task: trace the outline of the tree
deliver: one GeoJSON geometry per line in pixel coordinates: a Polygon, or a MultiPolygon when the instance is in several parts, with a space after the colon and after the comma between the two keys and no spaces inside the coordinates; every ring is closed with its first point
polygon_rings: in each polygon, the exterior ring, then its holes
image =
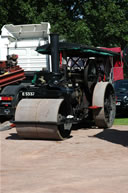
{"type": "Polygon", "coordinates": [[[86,1],[83,6],[84,7],[83,18],[84,19],[93,35],[93,44],[96,46],[104,46],[108,47],[111,46],[119,46],[124,47],[124,46],[128,40],[128,28],[125,26],[128,26],[128,17],[127,13],[128,11],[128,5],[126,10],[126,6],[128,2],[126,0],[122,8],[122,1],[112,0],[98,0],[96,1],[92,0],[90,1],[86,1]]]}
{"type": "Polygon", "coordinates": [[[36,7],[32,6],[31,5],[29,0],[28,1],[20,0],[14,0],[12,4],[12,1],[10,0],[0,0],[1,1],[1,5],[3,5],[0,7],[1,11],[0,13],[1,15],[1,19],[2,17],[0,27],[1,27],[6,24],[10,24],[11,23],[16,25],[21,24],[25,24],[32,23],[36,22],[36,16],[35,18],[36,12],[36,7]]]}
{"type": "Polygon", "coordinates": [[[4,7],[4,1],[2,0],[0,0],[0,6],[1,4],[0,9],[0,17],[1,21],[0,28],[4,25],[2,24],[5,24],[8,18],[7,13],[6,7],[4,7]]]}
{"type": "Polygon", "coordinates": [[[11,23],[15,25],[24,24],[39,23],[43,21],[51,23],[51,32],[56,32],[60,35],[61,39],[66,39],[67,41],[96,46],[112,47],[117,46],[121,47],[123,49],[128,42],[128,0],[32,0],[34,1],[28,0],[11,0],[0,0],[0,16],[1,22],[0,27],[4,26],[3,25],[11,23]]]}
{"type": "Polygon", "coordinates": [[[22,24],[39,23],[43,21],[51,23],[51,32],[58,32],[63,39],[74,42],[91,45],[98,46],[105,46],[107,47],[120,46],[123,48],[128,42],[128,0],[65,0],[32,0],[34,1],[28,0],[13,0],[13,4],[11,0],[0,0],[1,4],[0,10],[1,24],[1,28],[5,24],[10,24],[8,23],[17,24],[22,24]]]}

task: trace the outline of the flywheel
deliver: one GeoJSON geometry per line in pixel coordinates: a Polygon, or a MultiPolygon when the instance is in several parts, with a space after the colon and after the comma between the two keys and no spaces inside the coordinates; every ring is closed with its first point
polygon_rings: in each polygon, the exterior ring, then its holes
{"type": "Polygon", "coordinates": [[[98,75],[96,65],[96,63],[94,59],[89,59],[84,69],[84,84],[85,86],[88,90],[88,92],[92,93],[92,91],[94,87],[95,83],[96,84],[98,80],[98,75]]]}

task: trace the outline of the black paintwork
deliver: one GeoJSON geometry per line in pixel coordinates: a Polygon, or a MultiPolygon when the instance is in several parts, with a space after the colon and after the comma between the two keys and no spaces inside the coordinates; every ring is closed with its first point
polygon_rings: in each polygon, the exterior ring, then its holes
{"type": "Polygon", "coordinates": [[[118,80],[114,82],[114,85],[116,97],[116,104],[117,104],[116,106],[117,114],[122,114],[126,113],[128,118],[128,79],[123,79],[125,80],[118,80]]]}

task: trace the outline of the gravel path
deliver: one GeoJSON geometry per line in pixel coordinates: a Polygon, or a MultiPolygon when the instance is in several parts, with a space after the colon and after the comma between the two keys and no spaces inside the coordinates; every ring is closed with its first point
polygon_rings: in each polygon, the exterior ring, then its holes
{"type": "Polygon", "coordinates": [[[10,130],[0,131],[1,161],[0,165],[1,193],[128,193],[128,126],[114,126],[110,129],[105,130],[101,129],[81,129],[72,131],[72,135],[69,139],[62,141],[36,140],[25,140],[18,137],[15,128],[10,130]]]}

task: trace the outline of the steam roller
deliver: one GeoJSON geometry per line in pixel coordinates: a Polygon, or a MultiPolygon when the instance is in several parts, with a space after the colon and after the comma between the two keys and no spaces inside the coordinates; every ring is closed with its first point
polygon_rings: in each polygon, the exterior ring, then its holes
{"type": "Polygon", "coordinates": [[[56,34],[50,34],[51,42],[45,45],[37,47],[36,51],[41,54],[46,54],[51,57],[51,63],[48,63],[47,68],[35,74],[32,84],[26,87],[25,91],[20,91],[19,96],[20,100],[16,108],[15,119],[16,128],[18,135],[24,138],[47,139],[62,140],[69,137],[73,126],[80,123],[84,124],[84,127],[88,127],[88,122],[90,126],[96,126],[100,128],[108,128],[112,126],[115,116],[115,94],[112,82],[112,77],[113,71],[112,67],[113,57],[117,57],[119,55],[114,52],[102,49],[71,43],[63,42],[59,42],[59,36],[56,34]]]}

